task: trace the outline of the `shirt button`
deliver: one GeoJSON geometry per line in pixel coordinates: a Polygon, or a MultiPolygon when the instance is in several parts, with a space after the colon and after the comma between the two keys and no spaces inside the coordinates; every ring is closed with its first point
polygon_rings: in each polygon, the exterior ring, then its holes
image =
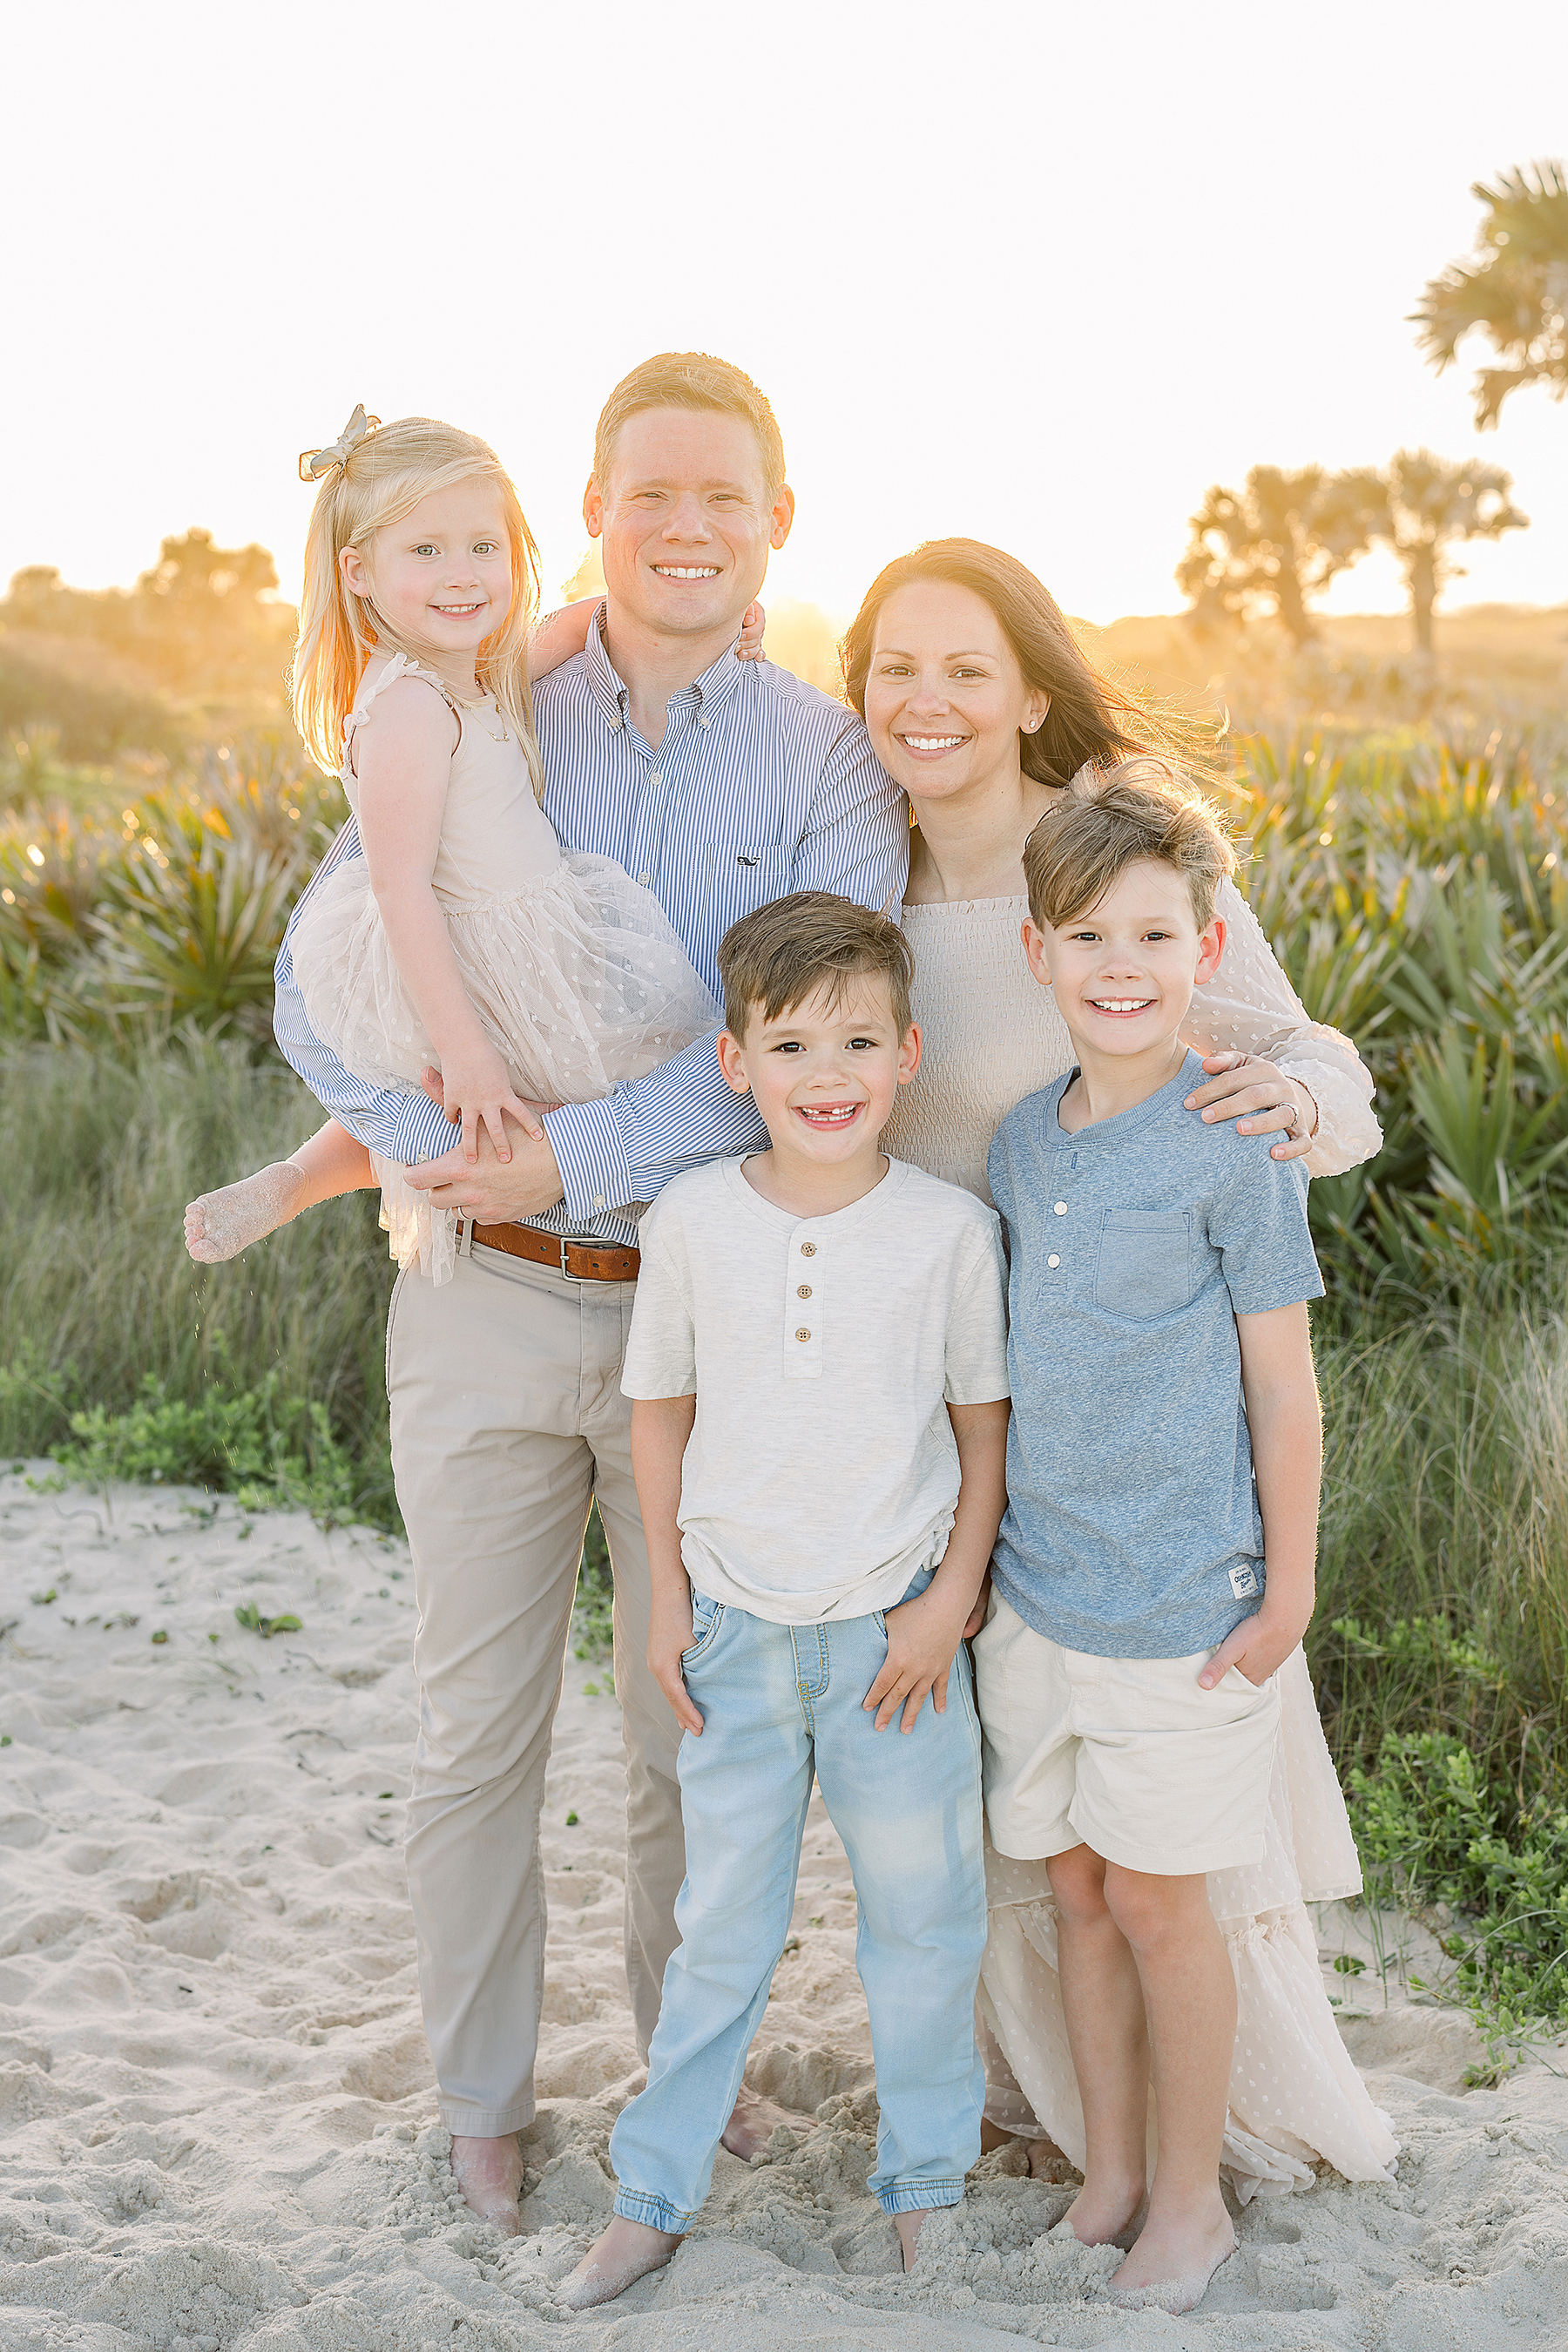
{"type": "Polygon", "coordinates": [[[648,772],[647,781],[649,785],[658,786],[662,782],[662,777],[659,770],[654,769],[648,772]]]}
{"type": "Polygon", "coordinates": [[[796,1329],[795,1335],[796,1340],[802,1342],[808,1341],[812,1336],[809,1328],[802,1327],[796,1329]]]}
{"type": "Polygon", "coordinates": [[[1060,1266],[1060,1259],[1058,1255],[1053,1255],[1047,1257],[1047,1265],[1052,1270],[1060,1266]]]}
{"type": "Polygon", "coordinates": [[[700,713],[698,723],[700,727],[706,729],[710,724],[709,715],[700,713]]]}
{"type": "Polygon", "coordinates": [[[808,1298],[812,1294],[811,1285],[800,1285],[797,1290],[797,1296],[803,1299],[808,1298]]]}
{"type": "Polygon", "coordinates": [[[603,1211],[605,1206],[605,1198],[602,1195],[595,1195],[593,1204],[595,1211],[603,1211]]]}
{"type": "Polygon", "coordinates": [[[816,1245],[809,1242],[805,1242],[801,1244],[801,1255],[807,1257],[815,1256],[816,1250],[816,1245]]]}
{"type": "Polygon", "coordinates": [[[640,886],[644,887],[648,887],[651,881],[651,873],[644,871],[637,877],[640,886]]]}
{"type": "Polygon", "coordinates": [[[1067,1203],[1062,1201],[1058,1201],[1054,1203],[1054,1213],[1059,1216],[1067,1213],[1067,1203]]]}

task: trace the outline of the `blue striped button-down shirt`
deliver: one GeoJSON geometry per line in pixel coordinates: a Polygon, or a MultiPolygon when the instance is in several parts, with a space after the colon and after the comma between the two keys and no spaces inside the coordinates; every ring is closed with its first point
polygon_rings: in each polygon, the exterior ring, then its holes
{"type": "MultiPolygon", "coordinates": [[[[871,907],[898,906],[908,871],[908,806],[874,756],[862,721],[831,698],[770,664],[741,664],[731,651],[668,703],[666,737],[655,754],[629,721],[626,691],[610,664],[595,617],[584,653],[538,682],[534,705],[546,782],[544,808],[566,850],[615,857],[658,898],[704,982],[718,995],[717,945],[728,925],[755,907],[795,889],[832,889],[871,907]]],[[[683,1168],[754,1148],[763,1134],[749,1097],[736,1097],[721,1077],[711,1035],[600,1102],[563,1106],[544,1119],[563,1183],[563,1202],[531,1223],[635,1244],[637,1228],[621,1205],[651,1200],[683,1168]]],[[[324,1108],[372,1150],[405,1164],[449,1150],[454,1134],[442,1111],[419,1092],[381,1090],[355,1077],[309,1027],[291,968],[292,921],[277,961],[275,1031],[281,1051],[324,1108]]],[[[322,873],[363,851],[351,821],[323,863],[322,873]]]]}

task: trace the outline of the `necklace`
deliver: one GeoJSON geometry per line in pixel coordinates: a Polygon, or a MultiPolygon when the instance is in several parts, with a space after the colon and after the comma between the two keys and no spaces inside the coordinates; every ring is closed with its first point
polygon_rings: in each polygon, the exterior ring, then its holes
{"type": "Polygon", "coordinates": [[[494,743],[502,744],[511,740],[504,714],[491,696],[471,701],[448,688],[453,699],[462,710],[473,716],[479,722],[483,731],[494,743]],[[500,721],[500,731],[497,735],[489,726],[487,712],[491,712],[500,721]]]}

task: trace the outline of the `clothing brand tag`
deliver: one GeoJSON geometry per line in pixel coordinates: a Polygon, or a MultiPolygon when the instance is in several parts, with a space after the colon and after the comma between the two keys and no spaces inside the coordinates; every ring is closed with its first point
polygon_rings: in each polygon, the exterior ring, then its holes
{"type": "Polygon", "coordinates": [[[1256,1570],[1249,1565],[1244,1565],[1229,1570],[1229,1580],[1234,1596],[1239,1599],[1254,1596],[1260,1589],[1256,1570]]]}

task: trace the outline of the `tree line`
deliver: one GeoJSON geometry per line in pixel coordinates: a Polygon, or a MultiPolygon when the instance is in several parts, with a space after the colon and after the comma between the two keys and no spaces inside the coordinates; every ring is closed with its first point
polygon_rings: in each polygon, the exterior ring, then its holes
{"type": "MultiPolygon", "coordinates": [[[[1502,467],[1476,459],[1448,461],[1426,449],[1403,449],[1385,467],[1348,468],[1253,467],[1242,490],[1214,485],[1190,524],[1191,537],[1175,575],[1200,627],[1272,615],[1299,650],[1317,634],[1311,605],[1333,578],[1378,544],[1392,550],[1408,590],[1415,651],[1431,656],[1435,604],[1445,585],[1462,572],[1456,551],[1466,541],[1527,527],[1529,520],[1512,502],[1512,478],[1502,467]]],[[[1474,331],[1488,337],[1500,365],[1482,369],[1475,383],[1477,430],[1495,427],[1506,400],[1527,384],[1542,384],[1560,401],[1568,388],[1568,181],[1559,162],[1503,173],[1494,187],[1479,182],[1471,191],[1486,207],[1474,254],[1430,281],[1412,318],[1425,355],[1439,373],[1456,361],[1461,343],[1474,331]]]]}

